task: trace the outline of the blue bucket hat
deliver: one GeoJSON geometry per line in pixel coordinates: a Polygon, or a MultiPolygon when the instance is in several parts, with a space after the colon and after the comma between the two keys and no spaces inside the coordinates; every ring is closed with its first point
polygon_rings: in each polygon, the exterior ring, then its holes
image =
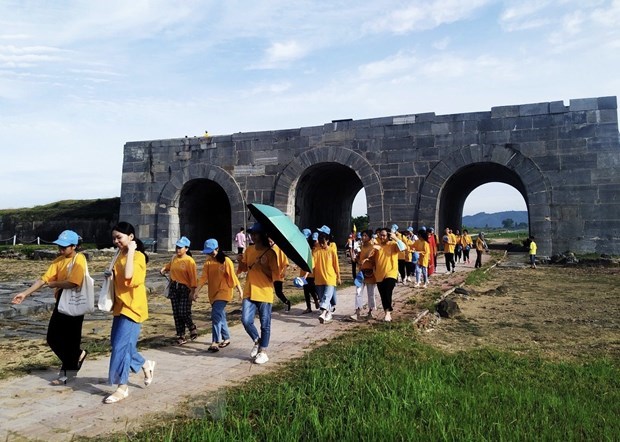
{"type": "Polygon", "coordinates": [[[59,236],[57,240],[53,242],[53,243],[62,247],[67,247],[71,245],[77,245],[79,241],[79,237],[77,233],[71,230],[64,230],[59,236]]]}
{"type": "Polygon", "coordinates": [[[316,230],[318,230],[320,232],[324,233],[328,235],[331,233],[331,229],[328,226],[324,225],[316,230]]]}
{"type": "Polygon", "coordinates": [[[360,287],[363,285],[364,279],[364,275],[362,271],[360,271],[356,276],[354,282],[354,283],[356,287],[360,287]]]}
{"type": "Polygon", "coordinates": [[[214,239],[208,239],[206,242],[205,240],[203,252],[205,254],[212,254],[215,249],[219,248],[218,240],[214,239]]]}
{"type": "Polygon", "coordinates": [[[300,288],[308,284],[305,278],[300,277],[296,277],[295,279],[294,277],[293,283],[295,287],[300,288]]]}
{"type": "Polygon", "coordinates": [[[312,233],[310,229],[306,228],[302,230],[302,232],[304,235],[306,239],[310,238],[310,237],[312,233]]]}
{"type": "Polygon", "coordinates": [[[254,233],[264,232],[264,229],[261,223],[255,222],[248,230],[249,233],[256,232],[254,233]]]}
{"type": "Polygon", "coordinates": [[[184,247],[189,248],[191,243],[189,239],[187,237],[183,236],[174,244],[178,247],[184,247]]]}

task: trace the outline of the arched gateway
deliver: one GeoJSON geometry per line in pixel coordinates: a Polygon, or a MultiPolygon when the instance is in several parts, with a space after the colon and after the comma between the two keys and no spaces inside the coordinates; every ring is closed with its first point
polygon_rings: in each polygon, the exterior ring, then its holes
{"type": "Polygon", "coordinates": [[[359,120],[337,121],[320,126],[296,129],[129,143],[125,145],[120,217],[136,225],[140,236],[156,240],[159,251],[171,250],[180,234],[189,236],[197,249],[206,237],[215,236],[226,249],[230,249],[232,236],[249,222],[246,203],[255,202],[274,205],[290,215],[300,227],[316,228],[326,223],[331,227],[339,244],[343,244],[350,227],[351,206],[357,192],[365,188],[370,226],[375,227],[395,223],[401,226],[459,227],[465,199],[474,188],[489,182],[503,182],[519,190],[527,205],[531,233],[536,236],[540,255],[548,255],[566,250],[620,254],[620,149],[616,97],[572,99],[567,107],[560,101],[556,102],[494,107],[491,111],[450,115],[420,114],[359,120]]]}

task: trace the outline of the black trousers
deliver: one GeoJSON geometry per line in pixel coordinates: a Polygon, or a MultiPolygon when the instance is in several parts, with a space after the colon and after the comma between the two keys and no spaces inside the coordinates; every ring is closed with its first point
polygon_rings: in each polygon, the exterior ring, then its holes
{"type": "Polygon", "coordinates": [[[315,282],[315,278],[311,277],[306,278],[307,284],[303,286],[305,300],[307,309],[311,309],[311,298],[317,307],[319,301],[317,296],[315,282]]]}
{"type": "Polygon", "coordinates": [[[274,281],[273,284],[276,296],[285,304],[288,304],[289,301],[287,297],[284,295],[283,290],[283,281],[274,281]]]}
{"type": "Polygon", "coordinates": [[[444,253],[446,267],[448,271],[454,270],[455,268],[454,254],[452,253],[444,253]]]}
{"type": "Polygon", "coordinates": [[[478,250],[476,250],[477,256],[475,264],[475,268],[480,268],[482,265],[482,256],[483,252],[478,250]]]}
{"type": "Polygon", "coordinates": [[[393,278],[385,278],[382,282],[377,282],[377,286],[380,296],[382,304],[384,311],[389,312],[393,311],[392,304],[392,299],[393,291],[397,281],[393,278]]]}
{"type": "Polygon", "coordinates": [[[191,289],[185,285],[172,280],[170,287],[170,297],[177,336],[182,338],[185,334],[186,327],[190,333],[196,328],[192,318],[192,301],[189,297],[191,289]]]}
{"type": "Polygon", "coordinates": [[[78,361],[82,351],[81,347],[82,327],[84,316],[71,316],[58,312],[58,306],[61,294],[56,302],[48,327],[47,334],[47,343],[51,349],[61,361],[61,370],[68,371],[78,371],[78,361]]]}

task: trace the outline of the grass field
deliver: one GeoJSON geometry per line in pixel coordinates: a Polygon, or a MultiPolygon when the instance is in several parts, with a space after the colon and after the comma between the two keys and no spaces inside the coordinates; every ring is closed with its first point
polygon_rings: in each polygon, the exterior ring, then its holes
{"type": "Polygon", "coordinates": [[[221,391],[202,407],[193,408],[197,418],[169,420],[137,435],[131,435],[130,440],[257,440],[289,441],[294,440],[451,440],[494,441],[511,440],[613,441],[620,435],[620,371],[617,364],[605,359],[596,359],[586,363],[551,362],[540,359],[487,350],[446,354],[418,342],[417,333],[407,322],[388,326],[382,324],[359,334],[349,333],[289,364],[275,374],[257,377],[241,387],[221,391]]]}

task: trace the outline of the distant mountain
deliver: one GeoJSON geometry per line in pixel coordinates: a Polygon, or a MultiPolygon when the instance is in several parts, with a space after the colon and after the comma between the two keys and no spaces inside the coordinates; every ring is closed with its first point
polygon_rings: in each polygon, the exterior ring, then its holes
{"type": "Polygon", "coordinates": [[[482,212],[474,215],[463,216],[462,221],[462,225],[471,228],[494,228],[503,227],[502,221],[508,219],[512,219],[516,225],[522,223],[528,223],[528,211],[503,211],[505,212],[489,213],[482,212]]]}

